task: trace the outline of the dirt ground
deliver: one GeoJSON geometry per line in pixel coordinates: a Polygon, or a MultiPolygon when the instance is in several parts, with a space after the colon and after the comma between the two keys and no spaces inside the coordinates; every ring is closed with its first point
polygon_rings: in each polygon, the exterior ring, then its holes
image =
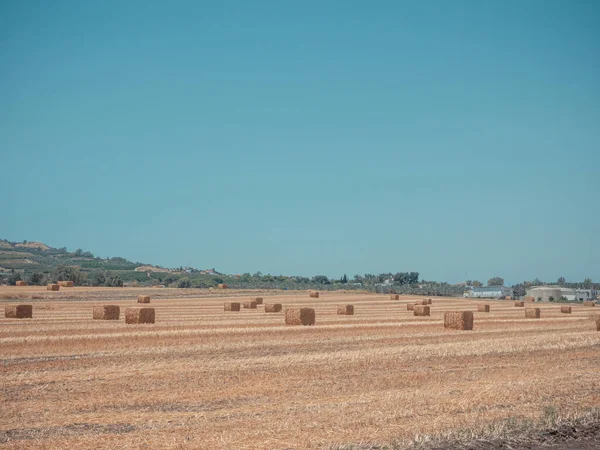
{"type": "MultiPolygon", "coordinates": [[[[573,306],[573,314],[561,314],[559,305],[541,304],[541,319],[525,319],[524,309],[508,301],[490,301],[490,313],[477,312],[477,300],[433,298],[430,317],[416,317],[406,307],[417,297],[402,297],[398,302],[380,294],[324,292],[319,299],[310,299],[307,292],[267,292],[115,288],[74,288],[53,292],[40,288],[0,287],[1,302],[32,303],[34,319],[0,319],[0,446],[6,448],[221,448],[226,449],[393,448],[420,435],[435,435],[513,418],[538,420],[549,407],[564,416],[600,406],[600,336],[591,317],[596,308],[573,306]],[[316,309],[316,326],[284,326],[284,313],[265,313],[264,306],[233,312],[223,312],[223,301],[244,301],[251,296],[262,296],[265,303],[281,303],[286,307],[307,305],[316,309]],[[474,310],[474,331],[444,330],[443,313],[450,310],[474,310]],[[155,325],[126,325],[123,320],[125,307],[149,306],[156,309],[155,325]],[[121,306],[120,321],[92,320],[92,306],[112,303],[121,306]],[[356,313],[351,316],[336,315],[338,305],[353,304],[356,313]],[[153,296],[150,305],[137,305],[135,298],[141,292],[153,296]]],[[[524,442],[522,449],[552,444],[571,445],[569,439],[524,442]]],[[[597,440],[597,434],[574,433],[580,440],[579,448],[597,440]]]]}

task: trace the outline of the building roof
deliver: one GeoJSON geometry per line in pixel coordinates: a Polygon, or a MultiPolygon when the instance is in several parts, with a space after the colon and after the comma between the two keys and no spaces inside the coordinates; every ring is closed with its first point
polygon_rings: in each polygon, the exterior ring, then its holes
{"type": "Polygon", "coordinates": [[[471,287],[470,289],[475,292],[479,292],[498,291],[503,289],[507,289],[503,286],[485,286],[483,287],[471,287]]]}

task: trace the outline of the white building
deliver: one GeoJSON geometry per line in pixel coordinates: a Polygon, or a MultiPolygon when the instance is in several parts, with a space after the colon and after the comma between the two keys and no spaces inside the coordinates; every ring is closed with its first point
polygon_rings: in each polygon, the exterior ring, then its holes
{"type": "Polygon", "coordinates": [[[467,292],[465,292],[464,297],[473,298],[500,298],[512,295],[512,289],[502,286],[487,286],[483,287],[469,287],[467,292]]]}
{"type": "Polygon", "coordinates": [[[536,286],[526,290],[528,296],[534,297],[536,300],[541,299],[541,301],[548,301],[552,300],[557,301],[563,297],[570,301],[586,301],[594,298],[594,294],[592,290],[584,289],[578,289],[566,288],[558,286],[536,286]]]}

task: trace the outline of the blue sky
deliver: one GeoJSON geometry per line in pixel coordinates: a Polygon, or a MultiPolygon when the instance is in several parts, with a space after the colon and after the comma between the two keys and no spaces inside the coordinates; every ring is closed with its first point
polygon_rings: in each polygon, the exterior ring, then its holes
{"type": "Polygon", "coordinates": [[[286,2],[6,1],[0,2],[0,186],[3,199],[0,215],[0,236],[12,240],[39,240],[57,247],[82,248],[101,256],[116,256],[168,266],[214,267],[227,273],[256,272],[299,275],[419,271],[423,278],[453,282],[502,275],[507,281],[600,278],[600,3],[593,1],[475,1],[286,2]]]}

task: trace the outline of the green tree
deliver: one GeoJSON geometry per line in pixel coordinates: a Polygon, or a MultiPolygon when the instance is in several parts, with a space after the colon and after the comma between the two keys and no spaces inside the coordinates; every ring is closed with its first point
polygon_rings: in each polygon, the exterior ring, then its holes
{"type": "Polygon", "coordinates": [[[17,281],[22,281],[22,277],[20,273],[14,271],[14,269],[13,269],[7,280],[8,284],[12,286],[15,286],[17,281]]]}
{"type": "Polygon", "coordinates": [[[503,286],[504,284],[504,279],[500,277],[494,277],[490,279],[489,279],[487,283],[488,286],[503,286]]]}
{"type": "Polygon", "coordinates": [[[325,285],[330,284],[330,282],[327,276],[323,275],[317,275],[312,278],[312,282],[316,284],[321,284],[325,285]]]}
{"type": "Polygon", "coordinates": [[[346,284],[348,281],[347,275],[345,274],[341,277],[340,281],[341,283],[346,284]]]}
{"type": "Polygon", "coordinates": [[[177,285],[178,288],[191,288],[191,282],[189,278],[187,277],[183,277],[178,280],[177,285]]]}
{"type": "Polygon", "coordinates": [[[566,279],[563,277],[559,277],[557,281],[557,284],[560,286],[564,286],[566,282],[566,279]]]}
{"type": "Polygon", "coordinates": [[[78,267],[75,267],[63,265],[59,265],[51,272],[50,279],[55,282],[58,281],[72,281],[76,285],[81,285],[85,284],[86,278],[86,274],[82,273],[78,267]]]}
{"type": "Polygon", "coordinates": [[[123,285],[123,281],[119,275],[117,274],[112,274],[106,279],[105,286],[114,287],[122,287],[123,285]]]}
{"type": "Polygon", "coordinates": [[[92,277],[92,284],[95,286],[104,286],[106,283],[106,276],[105,272],[101,271],[94,272],[94,273],[92,277]]]}
{"type": "Polygon", "coordinates": [[[44,281],[44,275],[41,273],[36,272],[31,275],[29,280],[29,284],[32,285],[41,285],[45,284],[44,281]]]}
{"type": "Polygon", "coordinates": [[[586,289],[590,289],[593,287],[593,283],[591,278],[585,278],[583,282],[583,288],[586,289]]]}
{"type": "Polygon", "coordinates": [[[482,282],[475,280],[472,282],[472,286],[475,287],[481,287],[483,286],[482,282]]]}

